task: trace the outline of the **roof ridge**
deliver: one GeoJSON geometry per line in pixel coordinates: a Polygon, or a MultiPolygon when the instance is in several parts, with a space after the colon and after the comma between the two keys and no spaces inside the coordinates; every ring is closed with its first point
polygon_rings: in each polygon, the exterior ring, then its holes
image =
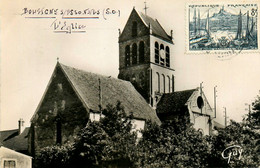
{"type": "Polygon", "coordinates": [[[146,26],[147,27],[149,28],[149,24],[150,25],[153,31],[154,35],[156,35],[167,41],[171,43],[173,43],[173,42],[170,35],[167,34],[167,33],[160,23],[157,19],[158,18],[154,18],[148,15],[143,13],[144,12],[137,11],[135,10],[143,22],[146,26]],[[157,31],[156,27],[158,27],[160,30],[162,34],[159,34],[161,33],[157,31]],[[154,22],[157,25],[153,25],[154,22]],[[151,20],[149,21],[147,23],[147,20],[151,20]]]}
{"type": "Polygon", "coordinates": [[[155,20],[159,25],[167,36],[170,37],[172,37],[168,35],[168,34],[164,29],[160,23],[156,18],[155,20]]]}
{"type": "Polygon", "coordinates": [[[198,89],[196,88],[194,89],[190,89],[178,91],[173,92],[169,93],[164,93],[164,95],[167,94],[172,94],[181,92],[190,91],[194,91],[198,89]]]}
{"type": "Polygon", "coordinates": [[[98,76],[105,78],[108,78],[117,80],[125,82],[130,82],[128,81],[127,81],[120,79],[117,78],[112,76],[108,76],[101,74],[89,71],[77,68],[67,65],[60,63],[59,62],[60,65],[70,68],[80,71],[87,73],[88,73],[98,76]]]}

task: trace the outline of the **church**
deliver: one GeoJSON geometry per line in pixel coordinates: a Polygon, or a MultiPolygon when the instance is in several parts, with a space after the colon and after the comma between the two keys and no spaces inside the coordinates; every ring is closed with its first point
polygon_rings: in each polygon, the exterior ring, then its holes
{"type": "Polygon", "coordinates": [[[174,78],[173,57],[172,52],[174,43],[172,36],[167,34],[161,25],[158,20],[154,19],[143,13],[137,11],[134,7],[123,30],[119,35],[119,72],[118,79],[84,71],[63,64],[58,61],[42,98],[31,120],[31,125],[28,137],[28,144],[30,153],[34,156],[37,151],[43,147],[56,144],[62,144],[73,140],[74,136],[90,121],[97,121],[102,117],[100,113],[108,104],[115,105],[119,100],[127,114],[133,114],[133,118],[134,129],[138,131],[144,128],[146,121],[150,120],[155,123],[160,124],[166,120],[171,120],[178,113],[188,112],[191,121],[196,129],[200,129],[206,135],[210,134],[212,129],[212,120],[215,114],[201,88],[197,88],[181,91],[175,91],[174,86],[174,78]]]}
{"type": "Polygon", "coordinates": [[[163,123],[164,120],[169,120],[177,114],[186,110],[190,116],[190,120],[194,125],[194,127],[201,130],[206,135],[210,134],[212,126],[211,120],[216,116],[201,88],[196,88],[189,90],[175,92],[174,87],[175,82],[174,77],[173,58],[172,51],[173,49],[172,30],[170,35],[167,34],[157,19],[154,19],[143,13],[136,11],[134,7],[122,32],[119,37],[119,73],[118,78],[129,81],[134,85],[136,89],[157,112],[157,115],[163,123]]]}

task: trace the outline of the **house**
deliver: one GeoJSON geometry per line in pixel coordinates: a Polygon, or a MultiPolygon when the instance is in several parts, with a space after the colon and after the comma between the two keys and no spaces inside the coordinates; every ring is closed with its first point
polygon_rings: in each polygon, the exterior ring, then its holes
{"type": "Polygon", "coordinates": [[[76,134],[83,128],[84,128],[89,120],[97,120],[100,116],[100,111],[105,108],[108,104],[115,105],[119,101],[128,115],[133,114],[135,129],[143,129],[145,121],[150,120],[156,123],[160,124],[160,121],[156,114],[155,110],[150,107],[145,100],[135,89],[130,82],[85,71],[70,67],[57,62],[57,64],[44,94],[31,120],[31,124],[29,136],[29,149],[32,155],[40,149],[46,146],[65,143],[69,141],[73,141],[76,134]]]}
{"type": "Polygon", "coordinates": [[[28,139],[29,127],[23,128],[23,121],[21,118],[18,122],[18,129],[8,130],[0,131],[0,143],[5,147],[16,151],[24,154],[28,154],[28,139]]]}
{"type": "Polygon", "coordinates": [[[32,166],[32,157],[29,156],[15,151],[7,148],[3,146],[0,145],[0,167],[3,168],[31,168],[32,166]]]}

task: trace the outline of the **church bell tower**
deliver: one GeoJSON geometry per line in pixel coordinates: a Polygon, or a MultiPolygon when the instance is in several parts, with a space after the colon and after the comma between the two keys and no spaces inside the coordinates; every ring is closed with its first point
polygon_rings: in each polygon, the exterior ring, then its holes
{"type": "Polygon", "coordinates": [[[147,101],[152,107],[156,107],[156,105],[160,98],[163,93],[169,93],[174,92],[174,75],[172,52],[173,43],[172,39],[172,35],[170,36],[168,35],[157,20],[150,17],[143,13],[136,11],[134,7],[122,32],[119,36],[119,73],[118,78],[129,81],[133,84],[136,89],[147,101]]]}

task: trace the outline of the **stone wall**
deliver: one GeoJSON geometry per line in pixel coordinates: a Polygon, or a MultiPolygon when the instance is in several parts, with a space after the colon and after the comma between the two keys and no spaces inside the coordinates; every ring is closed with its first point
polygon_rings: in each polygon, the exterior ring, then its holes
{"type": "Polygon", "coordinates": [[[57,138],[59,135],[62,143],[69,141],[73,141],[74,137],[80,129],[86,125],[88,118],[88,113],[74,91],[71,85],[67,79],[59,66],[55,70],[53,78],[43,99],[37,112],[32,120],[30,132],[29,137],[29,148],[32,154],[35,148],[36,152],[41,148],[51,145],[55,145],[57,142],[57,138]],[[57,124],[60,123],[60,126],[57,124]]]}
{"type": "Polygon", "coordinates": [[[137,23],[137,37],[141,37],[144,36],[149,35],[149,29],[143,22],[138,15],[138,13],[134,10],[133,10],[122,32],[122,33],[119,38],[119,43],[133,39],[137,38],[136,37],[136,36],[132,36],[132,28],[133,22],[135,22],[137,23]]]}

